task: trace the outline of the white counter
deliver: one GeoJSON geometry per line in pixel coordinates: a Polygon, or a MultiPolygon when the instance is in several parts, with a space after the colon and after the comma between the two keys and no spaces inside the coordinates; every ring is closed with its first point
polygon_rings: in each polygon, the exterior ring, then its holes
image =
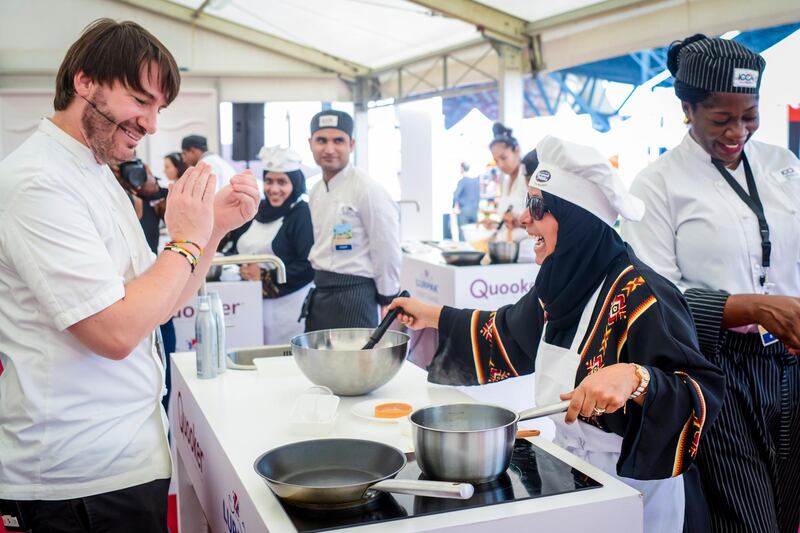
{"type": "Polygon", "coordinates": [[[454,266],[446,264],[437,250],[424,254],[403,254],[401,268],[401,286],[409,291],[414,296],[433,304],[446,305],[454,307],[493,310],[505,305],[515,303],[531,288],[538,272],[539,266],[534,263],[518,263],[465,266],[454,266]]]}
{"type": "MultiPolygon", "coordinates": [[[[227,531],[233,533],[296,532],[277,499],[254,471],[253,463],[261,453],[275,446],[309,438],[290,433],[289,412],[296,397],[312,385],[299,371],[291,357],[257,360],[258,371],[228,371],[216,379],[202,380],[197,379],[193,352],[172,355],[172,399],[171,428],[177,454],[175,467],[181,533],[204,532],[208,523],[212,531],[227,531]]],[[[540,437],[529,440],[541,448],[600,482],[603,488],[401,520],[390,523],[392,532],[444,531],[475,532],[497,527],[510,531],[530,530],[532,523],[538,531],[642,532],[642,502],[638,492],[540,437]]],[[[349,413],[353,404],[371,398],[399,398],[416,405],[472,400],[457,388],[427,383],[423,371],[408,362],[390,383],[368,396],[341,399],[336,425],[331,435],[378,440],[409,451],[411,443],[409,435],[397,424],[376,423],[360,419],[349,413]]],[[[372,524],[344,530],[363,532],[386,531],[386,524],[372,524]]]]}

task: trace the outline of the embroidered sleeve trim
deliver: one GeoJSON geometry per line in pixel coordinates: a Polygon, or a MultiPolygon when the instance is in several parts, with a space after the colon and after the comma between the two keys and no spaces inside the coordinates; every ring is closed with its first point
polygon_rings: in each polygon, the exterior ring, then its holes
{"type": "Polygon", "coordinates": [[[685,453],[685,444],[691,419],[689,419],[683,426],[676,450],[673,469],[671,477],[675,477],[681,474],[682,470],[684,453],[685,453]]]}
{"type": "Polygon", "coordinates": [[[591,345],[594,337],[601,324],[605,322],[606,316],[606,310],[618,284],[623,277],[631,271],[633,270],[634,266],[630,265],[622,271],[612,285],[606,296],[603,306],[598,316],[591,333],[584,345],[584,346],[580,356],[585,357],[587,351],[591,345]]]}
{"type": "Polygon", "coordinates": [[[619,362],[620,354],[627,340],[628,332],[639,317],[653,305],[657,302],[657,300],[654,295],[650,295],[647,299],[638,306],[634,311],[630,313],[625,331],[623,332],[618,341],[617,352],[617,362],[619,362]]]}
{"type": "Polygon", "coordinates": [[[496,326],[496,322],[494,319],[495,314],[493,312],[491,321],[495,340],[500,352],[514,377],[518,377],[519,375],[510,360],[508,356],[501,337],[498,330],[496,326]]]}
{"type": "Polygon", "coordinates": [[[697,453],[706,415],[706,406],[703,394],[699,384],[686,373],[681,371],[676,371],[675,374],[682,377],[685,385],[692,387],[696,395],[697,400],[696,404],[699,408],[699,413],[693,408],[692,413],[685,423],[678,442],[672,476],[678,476],[682,471],[683,461],[686,451],[687,443],[689,455],[694,459],[697,453]],[[688,442],[689,433],[692,435],[691,442],[688,442]]]}
{"type": "Polygon", "coordinates": [[[474,363],[477,380],[479,384],[485,384],[486,380],[481,363],[480,353],[478,320],[480,311],[476,310],[472,313],[470,329],[472,347],[474,363]]]}
{"type": "Polygon", "coordinates": [[[694,408],[690,420],[694,428],[694,433],[689,450],[690,454],[694,459],[696,455],[699,447],[699,443],[704,426],[706,417],[706,404],[702,390],[698,383],[686,373],[681,371],[676,371],[675,374],[684,377],[684,383],[692,387],[696,393],[700,412],[698,413],[694,408]]]}

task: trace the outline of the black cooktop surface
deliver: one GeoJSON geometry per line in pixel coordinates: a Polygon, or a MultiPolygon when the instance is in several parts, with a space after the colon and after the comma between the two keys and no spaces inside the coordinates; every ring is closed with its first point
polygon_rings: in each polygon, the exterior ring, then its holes
{"type": "MultiPolygon", "coordinates": [[[[420,516],[555,495],[600,487],[600,483],[571,467],[562,461],[525,440],[516,440],[509,469],[495,481],[475,486],[475,494],[468,500],[445,499],[394,494],[376,493],[381,494],[367,503],[358,506],[335,509],[328,508],[312,509],[294,507],[289,504],[282,503],[284,509],[299,532],[326,531],[378,522],[384,522],[420,516]]],[[[397,479],[425,479],[412,455],[404,469],[397,475],[397,479]]]]}

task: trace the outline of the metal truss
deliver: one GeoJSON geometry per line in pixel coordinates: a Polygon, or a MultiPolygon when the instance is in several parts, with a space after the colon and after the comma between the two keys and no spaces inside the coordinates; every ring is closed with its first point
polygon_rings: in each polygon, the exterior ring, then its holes
{"type": "Polygon", "coordinates": [[[497,75],[486,71],[480,64],[492,55],[497,53],[489,41],[479,42],[467,46],[445,51],[444,53],[422,57],[413,61],[382,69],[373,76],[373,86],[380,92],[381,83],[385,87],[393,87],[391,98],[384,104],[372,104],[377,106],[400,103],[439,96],[456,96],[485,90],[497,87],[497,75]],[[469,58],[463,56],[465,51],[473,51],[469,58]],[[483,50],[477,49],[478,46],[484,46],[483,50]],[[411,68],[415,66],[422,66],[422,68],[411,68]]]}

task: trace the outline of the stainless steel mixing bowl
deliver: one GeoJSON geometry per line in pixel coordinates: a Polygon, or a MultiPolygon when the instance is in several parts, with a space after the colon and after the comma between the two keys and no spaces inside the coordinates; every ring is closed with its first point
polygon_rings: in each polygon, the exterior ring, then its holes
{"type": "Polygon", "coordinates": [[[517,260],[519,252],[519,245],[517,242],[493,241],[488,244],[489,253],[492,263],[515,263],[517,260]]]}
{"type": "Polygon", "coordinates": [[[334,394],[345,396],[355,396],[367,394],[385,384],[395,376],[406,357],[409,336],[404,333],[392,330],[387,331],[376,347],[368,350],[361,349],[369,338],[373,330],[365,328],[322,330],[299,335],[291,339],[292,354],[298,366],[305,376],[315,384],[326,386],[332,390],[334,394]]]}

